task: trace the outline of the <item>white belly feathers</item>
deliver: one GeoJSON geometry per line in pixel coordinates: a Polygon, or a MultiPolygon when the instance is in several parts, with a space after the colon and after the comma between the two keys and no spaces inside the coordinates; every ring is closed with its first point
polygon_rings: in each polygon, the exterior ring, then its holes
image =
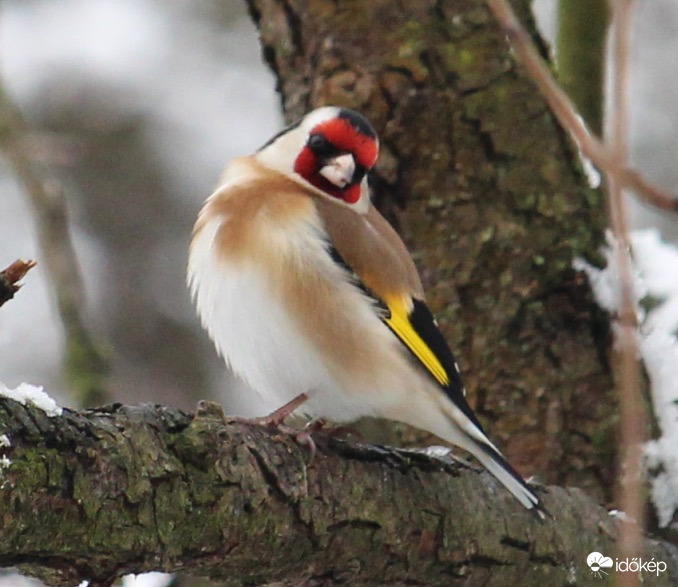
{"type": "Polygon", "coordinates": [[[191,245],[188,276],[190,289],[203,325],[230,367],[256,391],[275,405],[283,405],[304,391],[311,398],[302,409],[313,415],[339,421],[349,421],[365,415],[377,415],[389,410],[371,399],[389,398],[389,403],[402,401],[406,387],[417,383],[401,346],[380,320],[372,303],[347,277],[346,272],[331,259],[321,220],[312,205],[302,221],[297,214],[292,225],[263,207],[250,227],[250,250],[223,251],[224,236],[241,219],[226,212],[211,213],[208,203],[202,214],[212,214],[201,222],[191,245]],[[364,344],[380,350],[368,362],[361,351],[364,344]],[[390,394],[373,392],[384,387],[392,389],[390,394]],[[351,308],[351,314],[341,314],[339,308],[351,308]],[[384,370],[382,361],[392,365],[392,370],[384,370]]]}

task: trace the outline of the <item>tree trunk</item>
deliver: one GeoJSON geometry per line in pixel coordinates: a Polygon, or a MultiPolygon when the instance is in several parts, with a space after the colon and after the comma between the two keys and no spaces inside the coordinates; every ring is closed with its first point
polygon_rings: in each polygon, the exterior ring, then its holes
{"type": "MultiPolygon", "coordinates": [[[[421,0],[413,3],[388,0],[247,0],[260,32],[264,57],[277,75],[285,114],[290,120],[319,105],[334,104],[352,107],[368,115],[381,137],[382,151],[377,170],[375,200],[400,229],[422,273],[431,308],[458,357],[473,406],[509,458],[523,474],[536,474],[552,483],[576,485],[609,502],[614,484],[616,404],[608,361],[608,330],[606,317],[597,309],[585,280],[572,271],[573,257],[595,258],[606,221],[603,194],[589,188],[570,138],[558,125],[541,96],[513,58],[505,38],[481,0],[421,0]]],[[[514,4],[531,30],[535,31],[528,0],[516,0],[514,4]]]]}
{"type": "MultiPolygon", "coordinates": [[[[318,437],[318,452],[312,460],[308,448],[287,435],[243,422],[226,423],[218,405],[203,404],[195,417],[170,408],[113,406],[79,413],[67,410],[60,416],[48,417],[39,409],[0,398],[0,430],[4,435],[0,450],[0,566],[14,566],[55,586],[71,586],[88,579],[91,585],[109,585],[119,575],[153,570],[176,571],[219,579],[230,585],[403,585],[600,585],[585,563],[589,552],[615,553],[616,520],[579,490],[553,487],[538,490],[552,516],[543,520],[525,509],[488,474],[417,454],[409,454],[318,437]]],[[[653,585],[673,585],[678,581],[678,550],[667,544],[647,540],[643,559],[666,562],[666,569],[651,579],[653,585]]]]}

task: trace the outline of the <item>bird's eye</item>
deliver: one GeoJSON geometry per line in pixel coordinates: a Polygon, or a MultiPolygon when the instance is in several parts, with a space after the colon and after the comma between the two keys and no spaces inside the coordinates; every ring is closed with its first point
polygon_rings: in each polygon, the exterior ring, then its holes
{"type": "Polygon", "coordinates": [[[312,134],[308,140],[308,146],[318,157],[329,157],[336,154],[337,150],[322,134],[312,134]]]}
{"type": "Polygon", "coordinates": [[[356,184],[360,183],[367,172],[367,169],[363,166],[357,163],[356,166],[351,183],[356,184]]]}

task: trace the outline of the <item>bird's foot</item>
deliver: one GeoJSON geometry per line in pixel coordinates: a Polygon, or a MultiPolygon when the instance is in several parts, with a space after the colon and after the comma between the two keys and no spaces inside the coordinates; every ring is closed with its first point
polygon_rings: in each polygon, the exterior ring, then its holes
{"type": "Polygon", "coordinates": [[[280,429],[283,425],[284,420],[296,410],[301,405],[307,401],[308,397],[305,393],[301,393],[292,400],[279,408],[267,416],[253,418],[246,420],[250,423],[271,428],[276,428],[280,429]]]}
{"type": "Polygon", "coordinates": [[[311,434],[322,431],[325,436],[331,438],[350,436],[355,436],[362,440],[362,434],[353,428],[346,426],[335,426],[327,427],[328,421],[323,418],[317,418],[306,424],[305,429],[311,434]]]}
{"type": "Polygon", "coordinates": [[[291,435],[298,444],[307,446],[310,453],[309,463],[313,460],[317,452],[317,445],[312,436],[314,430],[308,428],[308,424],[303,430],[295,429],[284,425],[278,429],[291,435]]]}
{"type": "Polygon", "coordinates": [[[236,421],[274,429],[284,434],[292,436],[299,444],[308,446],[311,454],[311,460],[315,456],[317,449],[316,443],[312,437],[313,432],[322,428],[325,422],[320,423],[316,429],[314,426],[318,420],[311,421],[305,428],[300,430],[284,424],[284,420],[296,410],[301,405],[307,401],[308,397],[305,393],[301,393],[289,402],[285,404],[267,416],[251,418],[228,418],[232,421],[236,421]]]}

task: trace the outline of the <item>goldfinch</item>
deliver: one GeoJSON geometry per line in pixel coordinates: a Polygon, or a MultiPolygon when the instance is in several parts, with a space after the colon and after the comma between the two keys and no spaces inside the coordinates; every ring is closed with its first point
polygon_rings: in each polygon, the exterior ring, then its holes
{"type": "Polygon", "coordinates": [[[393,228],[371,204],[367,174],[378,158],[378,138],[371,124],[360,113],[344,108],[323,106],[281,131],[251,156],[235,159],[229,164],[216,191],[207,199],[194,227],[188,262],[188,283],[202,323],[229,367],[263,397],[285,407],[282,416],[300,405],[306,414],[343,423],[365,416],[383,417],[418,427],[470,452],[527,508],[539,507],[540,500],[491,442],[466,401],[456,361],[425,302],[421,281],[410,254],[393,228]]]}

